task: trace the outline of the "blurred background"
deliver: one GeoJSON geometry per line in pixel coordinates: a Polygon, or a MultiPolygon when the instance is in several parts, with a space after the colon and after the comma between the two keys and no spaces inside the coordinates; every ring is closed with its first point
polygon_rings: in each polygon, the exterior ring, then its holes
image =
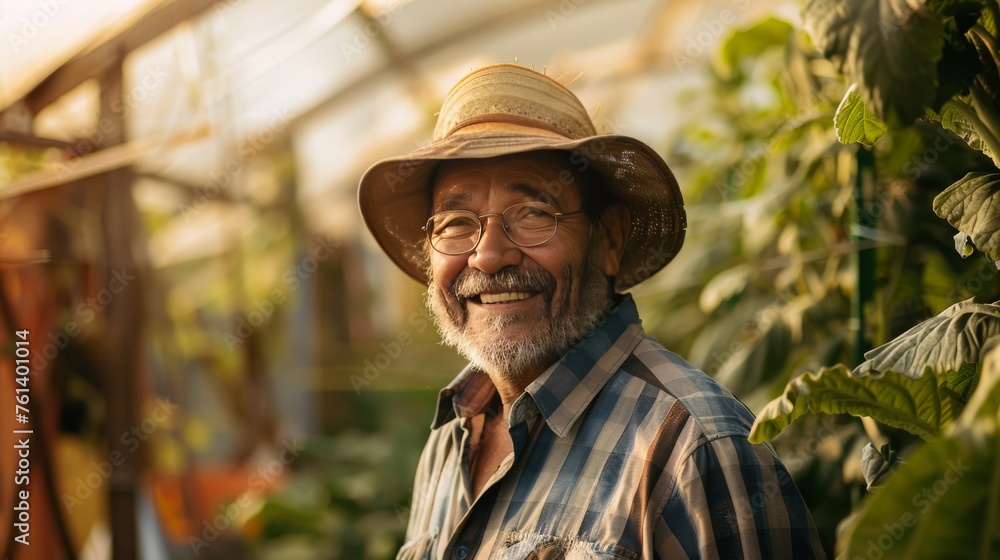
{"type": "MultiPolygon", "coordinates": [[[[858,363],[860,353],[976,291],[995,290],[993,263],[958,259],[947,224],[931,214],[929,199],[954,179],[947,169],[983,166],[981,158],[954,141],[928,157],[924,149],[945,133],[929,125],[893,135],[881,155],[837,143],[831,117],[847,87],[800,29],[800,1],[600,0],[446,2],[442,0],[129,0],[1,0],[0,10],[0,371],[0,546],[10,559],[393,558],[403,539],[417,456],[426,438],[437,392],[464,364],[440,342],[422,302],[424,289],[395,269],[371,238],[357,214],[356,183],[371,162],[427,144],[443,96],[460,76],[484,64],[517,61],[571,84],[602,131],[634,135],[654,147],[676,171],[688,206],[689,232],[685,248],[667,269],[633,290],[646,328],[666,345],[723,382],[757,412],[794,375],[838,362],[858,363]],[[30,545],[19,542],[20,502],[29,496],[30,545]],[[17,430],[29,430],[30,459],[19,464],[17,430]],[[28,382],[14,372],[30,366],[28,382]]],[[[854,418],[797,423],[775,442],[812,509],[826,546],[832,551],[838,524],[851,510],[865,488],[858,463],[865,428],[854,418]]]]}

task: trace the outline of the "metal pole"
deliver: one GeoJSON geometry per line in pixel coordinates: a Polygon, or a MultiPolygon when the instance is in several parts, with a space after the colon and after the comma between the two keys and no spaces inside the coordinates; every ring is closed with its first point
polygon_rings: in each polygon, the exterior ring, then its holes
{"type": "MultiPolygon", "coordinates": [[[[854,352],[854,366],[863,362],[865,352],[872,348],[871,326],[866,321],[872,310],[876,283],[875,275],[876,257],[874,248],[866,248],[856,252],[857,276],[857,288],[852,299],[852,324],[855,329],[854,352]]],[[[855,217],[856,228],[852,235],[853,242],[864,241],[863,230],[875,228],[877,217],[870,212],[868,201],[874,188],[876,174],[874,153],[870,148],[858,145],[856,153],[856,175],[854,187],[855,217]]]]}

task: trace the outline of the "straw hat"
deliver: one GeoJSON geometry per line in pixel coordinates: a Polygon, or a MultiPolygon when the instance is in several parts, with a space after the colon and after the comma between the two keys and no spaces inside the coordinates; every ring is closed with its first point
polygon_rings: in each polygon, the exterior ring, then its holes
{"type": "Polygon", "coordinates": [[[492,157],[538,150],[563,150],[571,153],[569,161],[582,172],[589,165],[601,175],[605,188],[630,208],[631,227],[615,289],[624,290],[650,277],[670,261],[682,246],[687,222],[681,193],[670,169],[653,149],[632,137],[610,134],[599,135],[578,98],[569,89],[546,75],[518,65],[504,64],[482,67],[464,76],[445,98],[435,129],[432,143],[408,154],[378,161],[366,171],[359,185],[359,207],[367,226],[388,256],[408,275],[426,284],[427,257],[422,228],[429,216],[431,178],[436,165],[443,160],[492,157]]]}

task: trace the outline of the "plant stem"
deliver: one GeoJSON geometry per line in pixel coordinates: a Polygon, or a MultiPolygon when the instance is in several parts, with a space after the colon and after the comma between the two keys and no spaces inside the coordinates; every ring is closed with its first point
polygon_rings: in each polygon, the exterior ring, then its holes
{"type": "Polygon", "coordinates": [[[884,445],[890,443],[889,438],[882,433],[876,422],[872,417],[860,417],[864,429],[870,440],[876,449],[880,449],[884,445]]]}
{"type": "Polygon", "coordinates": [[[957,99],[953,99],[949,101],[955,109],[969,124],[981,138],[989,151],[991,157],[996,164],[1000,158],[1000,141],[989,126],[981,119],[976,110],[966,103],[957,99]]]}
{"type": "Polygon", "coordinates": [[[991,57],[998,72],[1000,72],[1000,55],[998,55],[996,40],[982,25],[977,23],[972,26],[968,32],[981,41],[983,45],[990,54],[991,57]]]}
{"type": "MultiPolygon", "coordinates": [[[[994,139],[1000,138],[1000,116],[989,92],[977,81],[970,87],[972,95],[975,111],[983,123],[990,131],[994,139]]],[[[995,158],[1000,158],[1000,154],[995,154],[995,158]]]]}

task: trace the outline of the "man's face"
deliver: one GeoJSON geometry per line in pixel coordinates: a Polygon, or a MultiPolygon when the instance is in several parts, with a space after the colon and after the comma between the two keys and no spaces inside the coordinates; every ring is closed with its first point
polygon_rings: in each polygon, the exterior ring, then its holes
{"type": "MultiPolygon", "coordinates": [[[[555,237],[537,247],[519,247],[506,236],[499,216],[483,218],[485,226],[476,249],[463,255],[444,255],[430,248],[428,301],[445,342],[455,347],[481,370],[510,379],[539,374],[576,342],[591,331],[604,314],[609,292],[607,276],[617,270],[617,257],[608,255],[607,243],[594,242],[601,229],[582,213],[560,218],[555,237]]],[[[581,194],[574,175],[568,172],[567,158],[550,152],[534,152],[481,160],[457,160],[441,164],[434,186],[431,214],[444,210],[470,210],[478,215],[500,213],[511,205],[524,202],[547,202],[558,212],[567,213],[582,210],[581,194]]]]}

